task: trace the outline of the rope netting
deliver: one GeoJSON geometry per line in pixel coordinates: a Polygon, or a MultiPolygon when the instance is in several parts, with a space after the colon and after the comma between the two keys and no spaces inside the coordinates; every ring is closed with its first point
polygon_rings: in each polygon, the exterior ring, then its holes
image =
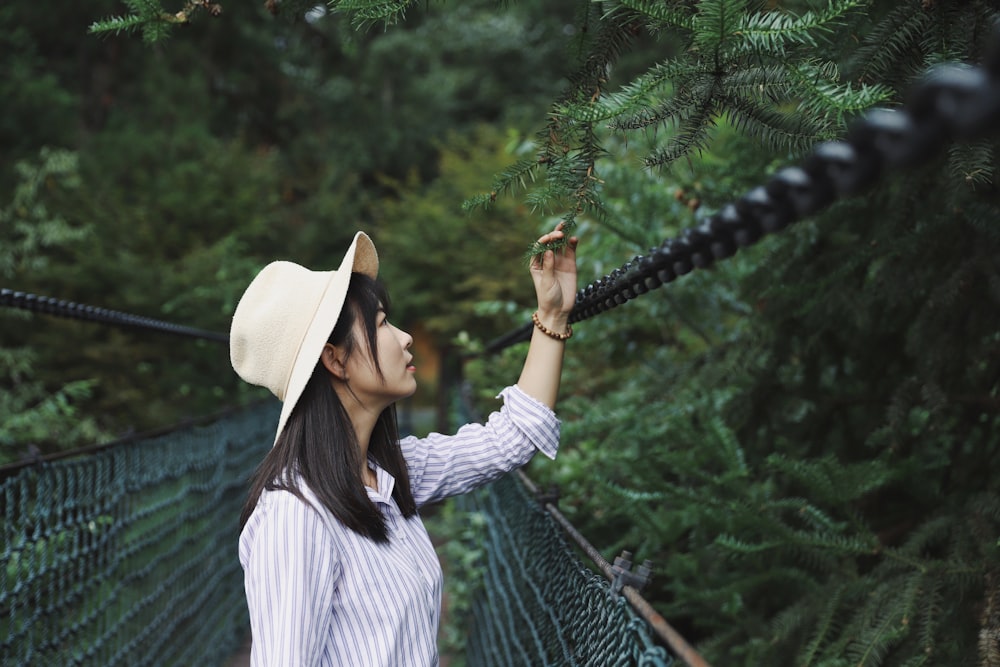
{"type": "Polygon", "coordinates": [[[240,510],[245,499],[247,479],[268,448],[278,410],[256,406],[203,426],[189,426],[163,435],[113,444],[100,450],[20,468],[0,483],[3,522],[0,562],[6,566],[0,581],[0,653],[4,667],[49,665],[178,666],[223,664],[244,638],[248,622],[239,563],[235,554],[240,510]]]}
{"type": "MultiPolygon", "coordinates": [[[[35,464],[5,467],[0,487],[3,526],[0,561],[6,565],[0,588],[0,653],[4,667],[47,665],[155,666],[224,664],[244,639],[248,624],[239,563],[235,554],[239,516],[249,476],[269,447],[277,410],[273,405],[242,410],[203,426],[189,426],[160,435],[126,441],[35,464]]],[[[468,665],[632,665],[670,667],[677,664],[619,588],[586,566],[563,536],[563,531],[518,476],[509,476],[458,501],[460,508],[485,518],[481,535],[486,560],[467,645],[468,665]]]]}
{"type": "Polygon", "coordinates": [[[516,476],[509,475],[478,491],[461,497],[456,502],[464,512],[478,513],[482,519],[481,539],[484,556],[481,587],[474,602],[466,648],[468,665],[541,667],[548,665],[571,666],[618,666],[669,667],[679,664],[654,638],[647,623],[635,613],[625,597],[614,594],[608,581],[586,567],[564,538],[561,529],[516,476]]]}
{"type": "MultiPolygon", "coordinates": [[[[647,561],[633,573],[630,561],[618,557],[612,567],[555,507],[556,495],[552,489],[541,490],[519,469],[488,485],[454,500],[460,513],[477,527],[474,549],[483,554],[483,560],[469,579],[474,592],[471,617],[467,621],[465,651],[468,665],[508,667],[583,666],[711,667],[638,593],[651,576],[651,564],[647,561]],[[592,570],[584,563],[584,557],[597,568],[592,570]]],[[[461,423],[482,420],[471,399],[470,386],[461,379],[453,388],[454,407],[461,423]]]]}

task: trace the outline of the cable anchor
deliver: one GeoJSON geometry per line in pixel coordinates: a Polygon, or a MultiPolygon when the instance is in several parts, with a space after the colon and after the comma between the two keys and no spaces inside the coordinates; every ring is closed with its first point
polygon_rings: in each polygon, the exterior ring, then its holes
{"type": "Polygon", "coordinates": [[[557,507],[560,496],[560,490],[558,484],[551,484],[543,488],[539,487],[535,493],[535,500],[544,508],[547,504],[551,504],[553,507],[557,507]]]}
{"type": "Polygon", "coordinates": [[[632,566],[632,553],[624,549],[620,556],[616,557],[611,567],[613,575],[609,595],[616,600],[624,586],[629,586],[640,592],[648,584],[652,576],[653,564],[651,560],[647,559],[633,571],[632,566]]]}

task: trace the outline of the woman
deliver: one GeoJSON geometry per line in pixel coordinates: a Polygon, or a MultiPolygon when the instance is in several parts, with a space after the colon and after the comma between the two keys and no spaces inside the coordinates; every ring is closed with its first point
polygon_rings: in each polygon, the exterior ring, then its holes
{"type": "MultiPolygon", "coordinates": [[[[376,279],[379,259],[368,236],[358,232],[337,271],[315,272],[288,262],[272,262],[253,280],[235,310],[231,333],[231,357],[234,369],[246,381],[269,388],[283,403],[273,448],[255,473],[242,517],[239,550],[251,620],[253,665],[427,666],[439,664],[436,643],[440,613],[442,570],[417,510],[424,504],[470,490],[528,462],[537,449],[554,458],[558,444],[559,423],[554,414],[569,316],[576,292],[575,238],[570,238],[564,250],[547,252],[530,267],[539,306],[525,364],[517,384],[500,392],[505,404],[482,425],[466,425],[453,436],[398,437],[393,403],[412,394],[416,388],[410,336],[390,323],[388,297],[376,279]]],[[[561,225],[538,240],[546,244],[564,237],[561,225]]]]}

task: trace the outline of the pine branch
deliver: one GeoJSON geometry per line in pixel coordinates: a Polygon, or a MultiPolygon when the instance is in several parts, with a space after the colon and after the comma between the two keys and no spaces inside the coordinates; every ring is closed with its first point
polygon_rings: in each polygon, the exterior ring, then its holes
{"type": "Polygon", "coordinates": [[[604,479],[598,479],[599,483],[610,492],[619,497],[634,502],[643,502],[662,501],[668,498],[663,492],[648,492],[640,490],[626,488],[610,480],[604,479]]]}
{"type": "Polygon", "coordinates": [[[493,193],[488,194],[481,194],[473,196],[463,201],[462,206],[461,205],[463,212],[468,213],[477,210],[488,210],[495,201],[496,197],[493,193]]]}
{"type": "Polygon", "coordinates": [[[555,109],[556,113],[563,117],[579,123],[596,123],[609,120],[619,115],[620,111],[615,100],[605,99],[600,99],[581,103],[570,103],[564,104],[555,109]]]}
{"type": "Polygon", "coordinates": [[[738,32],[747,45],[758,52],[771,56],[784,56],[788,46],[802,46],[819,47],[815,35],[831,32],[832,25],[842,19],[847,13],[864,4],[861,0],[844,0],[830,5],[823,11],[807,11],[800,16],[775,10],[760,13],[743,15],[738,32]]]}
{"type": "Polygon", "coordinates": [[[139,16],[147,17],[147,18],[156,16],[164,12],[161,4],[159,0],[123,0],[125,5],[135,14],[139,16]]]}
{"type": "Polygon", "coordinates": [[[846,528],[845,522],[835,520],[817,506],[803,498],[793,497],[787,497],[766,503],[765,509],[772,511],[790,510],[790,517],[798,521],[804,522],[808,528],[829,532],[840,532],[846,528]]]}
{"type": "Polygon", "coordinates": [[[610,95],[609,99],[619,106],[625,107],[648,100],[655,93],[668,86],[684,89],[683,79],[712,74],[708,70],[688,62],[677,60],[672,60],[664,62],[658,62],[641,75],[622,87],[621,92],[610,95]]]}
{"type": "Polygon", "coordinates": [[[741,132],[760,141],[774,150],[784,150],[803,153],[814,145],[816,141],[824,136],[824,128],[813,121],[800,115],[785,113],[772,105],[759,103],[750,99],[731,96],[727,96],[719,103],[732,124],[741,132]]]}
{"type": "Polygon", "coordinates": [[[668,141],[667,145],[648,156],[644,160],[644,164],[648,167],[654,167],[665,166],[682,157],[692,152],[700,152],[707,147],[709,140],[709,131],[715,124],[714,116],[715,104],[710,95],[706,95],[697,106],[692,109],[689,116],[682,120],[675,135],[668,141]]]}
{"type": "Polygon", "coordinates": [[[794,634],[803,632],[812,619],[814,603],[809,595],[800,595],[798,599],[783,608],[770,620],[767,633],[771,646],[790,641],[794,634]]]}
{"type": "Polygon", "coordinates": [[[733,37],[738,35],[747,7],[747,0],[704,0],[698,4],[698,10],[693,22],[694,29],[693,46],[706,58],[719,62],[721,52],[729,46],[733,37]]]}
{"type": "Polygon", "coordinates": [[[565,188],[554,183],[547,183],[527,193],[525,197],[525,203],[529,206],[532,211],[542,211],[548,213],[568,205],[565,199],[567,193],[565,188]]]}
{"type": "MultiPolygon", "coordinates": [[[[599,179],[595,175],[596,162],[605,152],[599,144],[592,123],[561,114],[561,110],[576,109],[579,114],[581,105],[595,105],[603,95],[609,69],[631,43],[637,33],[634,12],[625,10],[614,13],[599,24],[599,31],[583,64],[570,78],[571,86],[554,104],[546,129],[540,133],[539,141],[541,148],[537,163],[546,165],[550,183],[546,194],[565,195],[570,207],[562,216],[564,232],[571,233],[579,215],[589,212],[601,216],[605,213],[598,194],[599,179]]],[[[545,249],[534,242],[527,254],[534,257],[545,249]]],[[[536,205],[546,206],[548,202],[535,198],[536,205]]],[[[548,249],[556,249],[564,244],[548,245],[548,249]]]]}
{"type": "MultiPolygon", "coordinates": [[[[977,141],[951,145],[948,150],[949,163],[959,169],[962,180],[966,185],[975,188],[992,188],[997,171],[995,143],[989,140],[981,140],[977,141]]],[[[974,216],[969,218],[975,220],[974,216]]]]}
{"type": "Polygon", "coordinates": [[[516,187],[526,188],[529,180],[533,181],[539,166],[538,161],[524,159],[511,165],[495,176],[490,193],[478,195],[467,200],[462,205],[463,210],[467,212],[477,209],[487,210],[495,201],[498,195],[509,192],[516,187]]]}
{"type": "Polygon", "coordinates": [[[789,76],[790,68],[785,64],[772,64],[768,65],[752,65],[736,69],[727,73],[724,79],[724,88],[732,94],[741,97],[749,97],[756,99],[775,101],[784,101],[788,99],[794,88],[795,79],[789,76]]]}
{"type": "Polygon", "coordinates": [[[88,31],[91,34],[97,34],[114,33],[116,36],[122,33],[129,33],[141,28],[149,21],[139,16],[118,16],[96,21],[89,26],[88,31]]]}
{"type": "Polygon", "coordinates": [[[928,577],[922,595],[919,623],[919,645],[922,654],[928,659],[933,655],[935,648],[935,639],[943,613],[942,604],[944,582],[942,578],[928,577]]]}
{"type": "Polygon", "coordinates": [[[897,582],[884,582],[871,592],[872,604],[856,617],[857,622],[845,629],[845,634],[853,634],[854,638],[848,644],[845,656],[851,658],[853,664],[861,666],[880,666],[891,649],[909,632],[909,616],[919,592],[923,577],[918,574],[913,574],[905,578],[902,586],[897,582]]]}
{"type": "Polygon", "coordinates": [[[694,103],[692,88],[704,88],[704,85],[695,86],[685,85],[664,101],[653,106],[641,107],[627,116],[623,115],[608,124],[612,130],[633,131],[661,125],[679,124],[691,118],[698,110],[700,105],[694,103]]]}
{"type": "Polygon", "coordinates": [[[893,482],[900,475],[880,459],[856,464],[845,464],[830,456],[819,459],[792,459],[776,453],[768,456],[766,460],[766,466],[772,473],[784,475],[803,489],[808,491],[812,502],[826,505],[859,499],[893,482]]]}
{"type": "Polygon", "coordinates": [[[355,27],[363,30],[368,29],[378,24],[390,25],[399,21],[405,16],[406,9],[412,4],[412,0],[328,0],[327,4],[333,10],[339,10],[350,15],[352,23],[355,27]]]}
{"type": "MultiPolygon", "coordinates": [[[[667,98],[666,103],[679,106],[683,103],[678,98],[691,87],[691,80],[711,75],[705,71],[693,70],[688,62],[670,61],[665,63],[658,63],[645,73],[623,87],[621,91],[608,94],[597,100],[588,100],[565,104],[557,109],[557,112],[580,122],[595,123],[633,114],[648,114],[648,107],[659,100],[672,89],[677,92],[667,98]]],[[[622,128],[621,123],[611,123],[611,128],[622,128]]],[[[628,129],[635,129],[646,125],[638,125],[628,129]]]]}
{"type": "Polygon", "coordinates": [[[797,657],[796,664],[802,667],[810,667],[818,657],[821,647],[827,642],[829,637],[840,630],[839,626],[835,622],[841,603],[844,590],[844,584],[835,586],[825,592],[827,597],[815,621],[811,637],[797,657]]]}
{"type": "Polygon", "coordinates": [[[890,72],[907,60],[904,55],[914,52],[922,37],[928,30],[931,19],[927,13],[916,10],[915,3],[902,3],[891,11],[883,20],[878,23],[852,55],[850,69],[858,68],[853,78],[859,82],[882,81],[887,79],[890,72]]]}
{"type": "Polygon", "coordinates": [[[788,72],[795,83],[795,91],[802,100],[799,109],[821,118],[834,120],[839,127],[848,118],[890,100],[893,95],[893,90],[879,84],[871,85],[862,84],[856,89],[852,83],[838,84],[839,77],[833,65],[805,62],[788,68],[788,72]]]}
{"type": "Polygon", "coordinates": [[[192,15],[202,10],[213,16],[219,16],[222,11],[221,5],[210,0],[188,0],[180,11],[172,14],[164,10],[159,0],[125,0],[125,4],[133,13],[127,16],[113,17],[92,23],[87,30],[91,34],[98,34],[131,32],[137,29],[142,31],[144,42],[155,43],[167,37],[174,26],[190,22],[192,15]]]}
{"type": "Polygon", "coordinates": [[[619,5],[630,9],[635,13],[643,16],[649,19],[646,24],[652,32],[670,29],[674,29],[687,32],[693,30],[694,22],[690,11],[680,11],[674,8],[681,5],[670,6],[659,0],[620,0],[619,5]]]}
{"type": "Polygon", "coordinates": [[[715,544],[735,554],[746,555],[757,554],[776,550],[786,545],[782,540],[775,540],[752,543],[742,540],[734,536],[726,534],[723,534],[716,537],[715,544]]]}
{"type": "Polygon", "coordinates": [[[959,6],[955,6],[950,3],[941,3],[935,2],[922,7],[930,16],[931,20],[927,30],[922,36],[919,43],[922,51],[926,54],[923,69],[944,62],[956,62],[964,60],[967,53],[965,46],[968,40],[965,34],[969,27],[966,17],[966,8],[959,6]]]}
{"type": "Polygon", "coordinates": [[[542,144],[547,147],[551,143],[561,146],[566,145],[563,135],[572,124],[565,123],[559,111],[564,107],[570,108],[584,104],[594,104],[603,96],[609,69],[631,43],[634,36],[633,30],[627,18],[621,16],[619,21],[601,24],[599,33],[595,39],[590,52],[579,69],[568,77],[572,86],[560,96],[553,105],[553,113],[546,132],[542,137],[542,144]]]}

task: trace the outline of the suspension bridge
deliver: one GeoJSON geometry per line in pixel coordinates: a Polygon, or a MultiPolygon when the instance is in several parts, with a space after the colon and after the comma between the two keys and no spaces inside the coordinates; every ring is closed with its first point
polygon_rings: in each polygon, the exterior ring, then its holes
{"type": "MultiPolygon", "coordinates": [[[[248,624],[236,551],[238,517],[247,477],[269,446],[278,405],[268,401],[162,431],[0,467],[0,503],[4,516],[0,560],[0,651],[4,665],[223,665],[242,644],[248,624]]],[[[633,564],[631,554],[622,553],[610,563],[560,514],[557,501],[520,472],[460,500],[465,508],[484,517],[481,539],[487,547],[483,583],[473,611],[467,651],[471,665],[708,665],[695,649],[640,596],[654,563],[633,564]]],[[[1000,118],[1000,42],[996,41],[983,66],[942,65],[927,72],[902,108],[873,110],[851,125],[844,139],[818,145],[800,164],[789,166],[696,226],[579,290],[571,323],[598,315],[733,254],[846,197],[858,195],[889,171],[924,162],[950,143],[978,138],[993,130],[1000,118]]],[[[3,288],[0,306],[223,343],[227,336],[115,311],[3,288]]],[[[528,338],[530,323],[490,342],[485,352],[494,353],[528,338]]]]}

